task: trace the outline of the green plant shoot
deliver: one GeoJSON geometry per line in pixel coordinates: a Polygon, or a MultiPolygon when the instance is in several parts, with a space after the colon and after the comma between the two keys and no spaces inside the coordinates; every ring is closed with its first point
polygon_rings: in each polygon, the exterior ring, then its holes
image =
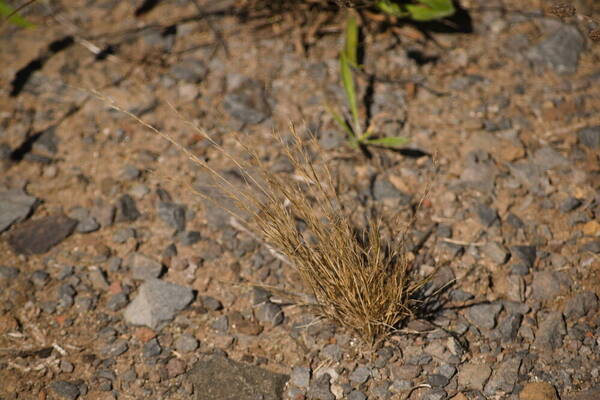
{"type": "Polygon", "coordinates": [[[351,117],[350,125],[343,116],[330,108],[329,110],[337,124],[343,129],[348,137],[349,144],[355,148],[370,145],[385,147],[397,147],[406,143],[408,139],[401,137],[393,137],[373,138],[374,132],[368,129],[364,131],[360,120],[354,74],[354,69],[361,68],[358,64],[358,42],[359,34],[357,22],[355,16],[350,16],[347,20],[345,32],[345,40],[343,49],[340,54],[340,73],[343,86],[351,117]]]}

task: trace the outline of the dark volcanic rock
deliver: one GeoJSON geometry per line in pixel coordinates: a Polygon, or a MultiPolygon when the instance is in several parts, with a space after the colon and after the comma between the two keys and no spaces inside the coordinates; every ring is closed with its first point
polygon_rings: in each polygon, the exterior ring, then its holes
{"type": "Polygon", "coordinates": [[[219,355],[208,355],[199,360],[186,375],[188,381],[192,382],[196,399],[243,400],[261,399],[266,400],[278,400],[283,398],[284,385],[288,381],[289,376],[270,372],[264,369],[247,364],[234,361],[219,355]]]}
{"type": "Polygon", "coordinates": [[[29,255],[34,254],[43,254],[72,234],[78,222],[63,215],[59,214],[45,217],[39,219],[26,222],[14,230],[8,238],[8,242],[16,253],[29,255]]]}
{"type": "Polygon", "coordinates": [[[73,383],[65,381],[54,381],[50,386],[54,393],[59,397],[63,399],[74,400],[80,395],[80,390],[78,386],[73,383]]]}
{"type": "Polygon", "coordinates": [[[115,222],[132,222],[136,220],[140,217],[140,213],[137,208],[135,201],[132,197],[126,194],[120,197],[116,205],[115,222]]]}

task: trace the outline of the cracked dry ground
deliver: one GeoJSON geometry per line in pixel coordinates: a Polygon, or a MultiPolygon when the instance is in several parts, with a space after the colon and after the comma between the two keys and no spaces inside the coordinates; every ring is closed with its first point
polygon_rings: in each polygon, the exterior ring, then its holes
{"type": "MultiPolygon", "coordinates": [[[[410,25],[383,26],[366,16],[364,67],[375,79],[357,79],[372,123],[385,135],[405,134],[411,142],[401,153],[372,148],[371,159],[349,148],[325,106],[344,102],[336,64],[345,14],[316,8],[296,14],[240,13],[234,1],[164,2],[145,10],[133,1],[37,2],[22,12],[39,26],[33,31],[4,26],[0,48],[0,163],[0,399],[451,399],[590,400],[600,398],[600,118],[600,46],[587,40],[585,21],[561,20],[545,16],[538,1],[465,1],[462,22],[423,32],[410,25]],[[190,186],[207,190],[205,175],[174,147],[89,93],[92,88],[168,133],[223,172],[229,168],[222,155],[179,119],[168,103],[234,153],[236,131],[280,174],[293,174],[293,168],[273,143],[272,129],[287,135],[290,120],[302,131],[314,131],[324,149],[316,157],[327,158],[349,188],[344,195],[362,205],[365,199],[410,216],[428,182],[433,183],[410,235],[415,266],[424,274],[437,270],[431,291],[450,283],[433,315],[410,323],[376,349],[366,349],[350,333],[311,314],[309,310],[253,283],[302,293],[297,274],[246,233],[236,228],[222,209],[195,196],[190,186]]],[[[593,2],[581,11],[591,15],[599,9],[593,2]]]]}

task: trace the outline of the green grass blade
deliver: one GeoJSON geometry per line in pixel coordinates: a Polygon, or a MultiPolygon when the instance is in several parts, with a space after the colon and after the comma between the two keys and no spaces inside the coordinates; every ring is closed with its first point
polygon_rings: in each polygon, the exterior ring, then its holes
{"type": "Polygon", "coordinates": [[[348,61],[352,67],[358,67],[358,39],[359,35],[357,23],[355,16],[352,15],[348,17],[346,24],[344,52],[348,61]]]}
{"type": "Polygon", "coordinates": [[[363,143],[367,145],[373,145],[385,147],[399,147],[405,144],[410,140],[404,137],[386,137],[382,138],[365,140],[363,143]]]}
{"type": "Polygon", "coordinates": [[[35,25],[31,23],[22,17],[17,13],[15,13],[14,9],[7,4],[4,0],[0,0],[0,16],[2,19],[6,19],[10,22],[18,26],[25,28],[31,28],[35,26],[35,25]]]}
{"type": "Polygon", "coordinates": [[[352,67],[358,67],[358,61],[357,57],[358,49],[358,28],[355,16],[349,16],[347,20],[345,35],[345,41],[343,50],[340,55],[340,73],[345,93],[352,117],[353,131],[356,137],[359,137],[362,133],[359,116],[356,91],[352,67]]]}
{"type": "Polygon", "coordinates": [[[353,123],[353,131],[357,137],[361,135],[362,130],[361,130],[358,110],[357,99],[352,69],[347,59],[346,55],[343,51],[340,56],[340,71],[343,85],[349,108],[351,112],[353,123]]]}
{"type": "Polygon", "coordinates": [[[410,18],[416,21],[429,21],[447,17],[455,13],[455,9],[451,0],[418,0],[420,4],[407,4],[406,8],[410,14],[410,18]]]}

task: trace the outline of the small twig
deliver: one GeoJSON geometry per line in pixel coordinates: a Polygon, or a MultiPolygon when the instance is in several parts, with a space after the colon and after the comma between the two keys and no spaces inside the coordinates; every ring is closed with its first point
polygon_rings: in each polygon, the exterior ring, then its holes
{"type": "Polygon", "coordinates": [[[441,238],[440,240],[445,242],[462,246],[474,246],[478,247],[486,244],[482,242],[472,242],[459,240],[447,238],[441,238]]]}
{"type": "Polygon", "coordinates": [[[68,354],[66,350],[65,350],[60,346],[56,343],[53,343],[52,346],[57,352],[63,356],[69,355],[68,354]]]}

